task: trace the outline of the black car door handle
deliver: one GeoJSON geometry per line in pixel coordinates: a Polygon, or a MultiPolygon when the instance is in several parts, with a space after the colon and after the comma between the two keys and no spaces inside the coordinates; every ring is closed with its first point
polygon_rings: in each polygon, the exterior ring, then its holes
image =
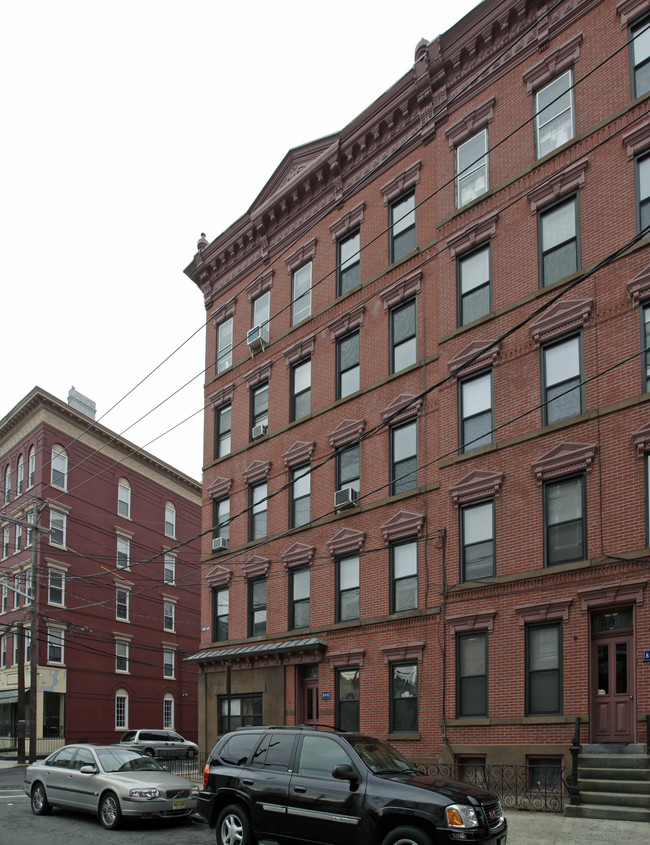
{"type": "Polygon", "coordinates": [[[242,779],[242,783],[245,785],[249,786],[254,784],[254,780],[252,779],[242,779]]]}
{"type": "Polygon", "coordinates": [[[293,790],[297,793],[306,793],[306,787],[302,786],[295,786],[293,790]]]}

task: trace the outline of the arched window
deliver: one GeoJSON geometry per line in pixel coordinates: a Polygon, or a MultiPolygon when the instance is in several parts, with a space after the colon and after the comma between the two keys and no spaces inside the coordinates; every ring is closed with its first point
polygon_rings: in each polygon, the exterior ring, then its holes
{"type": "Polygon", "coordinates": [[[10,498],[11,484],[11,467],[8,463],[5,470],[4,483],[4,500],[5,504],[9,502],[10,498]]]}
{"type": "Polygon", "coordinates": [[[118,515],[130,519],[131,517],[131,487],[129,483],[126,479],[123,478],[119,480],[118,487],[118,515]]]}
{"type": "Polygon", "coordinates": [[[172,693],[166,693],[164,697],[163,706],[163,729],[174,729],[175,705],[175,700],[172,693]]]}
{"type": "Polygon", "coordinates": [[[17,476],[17,495],[21,495],[24,490],[25,471],[24,462],[24,456],[21,454],[18,459],[17,476]]]}
{"type": "Polygon", "coordinates": [[[115,697],[115,726],[116,730],[125,730],[128,728],[129,720],[129,697],[128,693],[125,689],[121,688],[117,690],[115,697]]]}
{"type": "Polygon", "coordinates": [[[51,470],[51,484],[62,489],[67,489],[68,457],[63,447],[59,445],[55,445],[52,449],[51,470]]]}
{"type": "Polygon", "coordinates": [[[35,448],[32,446],[29,451],[28,460],[28,486],[29,488],[33,487],[35,482],[36,460],[35,448]]]}
{"type": "Polygon", "coordinates": [[[165,535],[171,537],[176,537],[176,509],[173,503],[167,502],[165,506],[165,535]]]}

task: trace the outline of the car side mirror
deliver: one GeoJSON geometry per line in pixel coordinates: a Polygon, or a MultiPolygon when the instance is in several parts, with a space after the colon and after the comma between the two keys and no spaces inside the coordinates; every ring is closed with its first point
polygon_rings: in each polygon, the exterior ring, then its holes
{"type": "Polygon", "coordinates": [[[350,782],[351,789],[356,789],[359,782],[359,776],[353,767],[348,764],[339,764],[332,769],[332,777],[339,780],[346,780],[350,782]]]}
{"type": "Polygon", "coordinates": [[[89,764],[82,766],[79,771],[83,774],[96,774],[97,770],[95,766],[90,764],[89,764]]]}

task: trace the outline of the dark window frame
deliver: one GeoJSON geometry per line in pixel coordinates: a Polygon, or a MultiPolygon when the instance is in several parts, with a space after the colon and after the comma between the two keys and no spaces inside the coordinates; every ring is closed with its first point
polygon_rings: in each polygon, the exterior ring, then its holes
{"type": "Polygon", "coordinates": [[[402,541],[391,543],[389,548],[390,568],[390,613],[392,614],[416,610],[419,606],[419,545],[417,539],[410,537],[402,541]],[[395,562],[396,554],[396,550],[406,546],[413,546],[415,553],[415,573],[397,576],[395,562]],[[413,590],[414,598],[414,602],[406,607],[398,607],[399,586],[407,582],[414,582],[414,586],[408,585],[410,590],[413,590]]]}
{"type": "Polygon", "coordinates": [[[460,558],[460,581],[464,583],[496,576],[496,503],[494,497],[477,499],[460,506],[459,512],[460,558]],[[466,542],[466,533],[465,516],[474,509],[488,505],[491,505],[491,523],[492,527],[490,539],[470,544],[466,542]],[[468,569],[467,550],[487,543],[491,543],[491,573],[476,576],[468,577],[468,569]]]}
{"type": "Polygon", "coordinates": [[[389,322],[390,373],[392,374],[403,371],[417,363],[418,359],[417,338],[417,300],[415,296],[390,309],[389,322]],[[413,310],[413,330],[398,341],[395,340],[395,322],[397,315],[411,309],[413,310]],[[415,346],[413,360],[396,370],[396,352],[410,344],[414,341],[415,346]]]}
{"type": "Polygon", "coordinates": [[[534,125],[535,157],[538,160],[552,154],[556,150],[576,137],[576,129],[577,125],[576,110],[574,72],[573,67],[561,71],[552,79],[540,86],[533,94],[534,125]],[[571,135],[565,140],[543,153],[540,151],[540,123],[539,118],[547,108],[552,108],[563,95],[568,92],[570,96],[571,126],[571,135]],[[547,89],[568,74],[569,76],[569,83],[567,91],[555,98],[545,107],[539,108],[538,97],[547,89]]]}
{"type": "Polygon", "coordinates": [[[336,491],[346,487],[351,487],[360,493],[361,450],[360,443],[356,442],[347,446],[343,446],[336,450],[336,491]],[[359,472],[355,475],[349,475],[344,473],[343,460],[344,456],[353,454],[356,451],[356,462],[359,472]]]}
{"type": "MultiPolygon", "coordinates": [[[[650,226],[650,152],[645,152],[635,157],[635,188],[637,233],[639,233],[650,226]],[[647,177],[648,187],[648,193],[644,196],[641,195],[641,170],[642,164],[648,171],[647,177]]],[[[646,238],[650,232],[646,231],[646,238]]]]}
{"type": "Polygon", "coordinates": [[[490,368],[458,380],[459,449],[462,454],[494,443],[494,370],[490,368]],[[467,385],[487,377],[489,379],[490,395],[490,403],[488,411],[484,409],[477,413],[465,415],[465,389],[467,385]],[[489,430],[477,437],[469,441],[465,426],[470,422],[489,414],[489,430]]]}
{"type": "Polygon", "coordinates": [[[249,500],[248,515],[248,540],[253,541],[261,539],[267,536],[268,528],[268,482],[265,480],[254,484],[249,485],[248,496],[249,500]],[[255,516],[263,511],[265,514],[265,528],[264,533],[258,535],[255,529],[255,516]],[[256,502],[254,493],[262,487],[266,487],[266,495],[256,502]],[[262,509],[261,503],[265,504],[262,509]]]}
{"type": "Polygon", "coordinates": [[[266,576],[250,579],[248,583],[248,636],[265,636],[267,628],[268,590],[268,581],[266,576]],[[260,585],[264,584],[264,602],[260,603],[261,595],[260,585]],[[257,614],[263,614],[264,621],[256,620],[257,614]]]}
{"type": "Polygon", "coordinates": [[[419,485],[418,461],[419,449],[419,428],[417,418],[412,418],[404,422],[389,427],[389,447],[390,495],[392,496],[417,489],[419,485]],[[396,457],[395,437],[398,432],[414,426],[414,439],[415,447],[414,452],[399,460],[396,457]],[[410,469],[406,472],[401,472],[401,468],[407,463],[415,462],[414,469],[410,469]],[[408,480],[414,475],[414,485],[408,480]]]}
{"type": "Polygon", "coordinates": [[[491,242],[487,242],[458,256],[456,264],[457,274],[457,326],[461,327],[469,324],[492,312],[492,255],[491,242]],[[462,269],[464,264],[474,259],[483,252],[488,252],[487,263],[488,273],[487,280],[477,285],[465,294],[462,289],[462,269]],[[487,288],[487,307],[485,311],[465,320],[465,302],[486,290],[487,288]]]}
{"type": "Polygon", "coordinates": [[[252,442],[252,433],[254,428],[258,425],[268,425],[269,411],[269,381],[264,381],[252,388],[250,392],[250,427],[249,438],[252,442]],[[266,391],[266,403],[259,403],[258,398],[266,391]]]}
{"type": "Polygon", "coordinates": [[[219,735],[222,735],[241,726],[260,726],[264,724],[263,719],[263,693],[251,693],[249,694],[229,696],[225,695],[219,695],[217,701],[217,709],[219,729],[219,735]],[[235,716],[231,713],[229,722],[227,715],[222,715],[223,704],[228,702],[229,697],[231,704],[236,701],[240,703],[240,711],[243,709],[242,704],[249,702],[253,704],[254,708],[252,713],[246,714],[241,713],[235,716]]]}
{"type": "Polygon", "coordinates": [[[230,516],[230,496],[226,496],[213,500],[213,527],[212,536],[214,539],[221,538],[229,540],[230,516]],[[226,502],[228,503],[228,515],[226,520],[220,518],[220,506],[226,502]]]}
{"type": "Polygon", "coordinates": [[[342,237],[337,240],[337,296],[342,296],[359,285],[361,280],[360,273],[361,246],[360,239],[360,226],[347,233],[342,237]],[[343,259],[342,252],[345,245],[358,238],[358,250],[355,257],[354,253],[350,255],[347,259],[343,259]]]}
{"type": "Polygon", "coordinates": [[[360,332],[358,329],[336,340],[336,398],[341,399],[360,391],[360,371],[361,361],[360,338],[360,332]],[[357,342],[357,354],[356,361],[344,368],[342,362],[342,352],[343,344],[349,343],[356,338],[357,342]],[[353,390],[349,390],[343,393],[343,379],[345,375],[350,373],[355,370],[358,371],[358,386],[353,390]]]}
{"type": "Polygon", "coordinates": [[[585,473],[581,472],[545,481],[543,485],[543,515],[544,537],[544,564],[546,568],[587,559],[588,554],[587,543],[588,538],[587,527],[587,502],[586,479],[585,473]],[[566,520],[562,522],[553,523],[553,525],[567,526],[571,523],[579,523],[581,527],[580,553],[561,559],[553,559],[551,553],[551,543],[550,539],[551,527],[549,520],[549,492],[552,488],[573,483],[576,479],[580,481],[580,499],[581,515],[578,519],[566,520]]]}
{"type": "MultiPolygon", "coordinates": [[[[530,623],[525,626],[525,716],[534,716],[563,715],[563,640],[564,634],[562,620],[552,620],[538,623],[530,623]],[[553,669],[539,670],[531,670],[531,631],[554,628],[558,629],[558,642],[557,665],[553,669]],[[551,709],[537,708],[533,700],[534,694],[532,687],[533,675],[539,672],[553,673],[557,674],[557,706],[551,709]]],[[[548,684],[544,684],[547,689],[548,684]]]]}
{"type": "Polygon", "coordinates": [[[487,718],[489,714],[489,642],[487,630],[475,630],[456,634],[456,718],[487,718]],[[462,663],[463,644],[473,640],[483,640],[483,673],[473,674],[463,674],[462,663]],[[471,695],[469,689],[466,695],[463,690],[465,685],[464,681],[474,682],[471,686],[471,695]],[[476,687],[476,681],[481,685],[482,678],[482,697],[476,687]]]}
{"type": "Polygon", "coordinates": [[[542,421],[545,426],[585,413],[584,366],[583,335],[581,331],[560,337],[541,345],[540,350],[541,358],[542,386],[542,421]],[[570,387],[570,382],[576,382],[576,376],[556,382],[552,385],[548,384],[547,351],[578,340],[578,366],[577,383],[570,387]],[[574,395],[576,390],[579,397],[579,408],[575,414],[572,413],[561,417],[553,404],[562,398],[566,399],[574,395]],[[549,399],[549,392],[553,387],[560,388],[560,394],[566,395],[549,399]]]}
{"type": "Polygon", "coordinates": [[[290,569],[289,576],[289,630],[293,630],[309,628],[310,624],[311,596],[311,570],[309,566],[301,566],[290,569]],[[306,574],[309,579],[309,588],[306,596],[296,598],[296,579],[306,574]],[[306,606],[307,610],[307,620],[306,624],[299,624],[298,616],[301,609],[306,606]]]}
{"type": "Polygon", "coordinates": [[[637,64],[635,63],[634,50],[634,41],[642,30],[650,28],[650,16],[645,15],[631,23],[628,29],[630,70],[631,92],[632,99],[642,96],[650,90],[650,78],[648,88],[639,92],[639,88],[637,76],[637,70],[642,69],[650,71],[650,56],[637,64]]]}
{"type": "Polygon", "coordinates": [[[488,130],[485,126],[459,143],[454,149],[456,210],[463,208],[489,191],[489,143],[488,130]],[[485,189],[463,202],[461,183],[477,173],[484,171],[485,177],[485,189]],[[476,140],[479,136],[484,136],[484,151],[479,158],[473,160],[462,168],[460,162],[461,152],[467,145],[476,140]]]}
{"type": "Polygon", "coordinates": [[[389,260],[391,264],[401,260],[417,249],[417,215],[416,196],[415,187],[406,191],[390,203],[389,212],[389,260]],[[402,203],[406,203],[412,198],[412,208],[396,219],[395,212],[402,203]],[[404,229],[395,234],[395,226],[402,220],[413,214],[413,222],[408,224],[404,229]],[[402,241],[406,242],[406,247],[402,247],[402,241]]]}
{"type": "Polygon", "coordinates": [[[642,357],[642,392],[650,392],[650,301],[645,301],[640,308],[640,316],[641,350],[646,350],[642,357]]]}
{"type": "Polygon", "coordinates": [[[335,726],[337,730],[359,733],[360,729],[360,666],[347,666],[335,668],[335,689],[336,699],[335,726]],[[349,692],[344,698],[341,694],[342,680],[348,680],[345,675],[351,676],[351,692],[357,695],[351,698],[349,692]]]}
{"type": "Polygon", "coordinates": [[[228,640],[229,618],[230,591],[228,586],[216,587],[212,589],[212,642],[223,642],[228,640]],[[224,605],[218,600],[225,595],[227,599],[226,608],[226,612],[220,612],[224,605]]]}
{"type": "Polygon", "coordinates": [[[359,553],[347,555],[342,555],[336,558],[336,601],[335,618],[337,623],[351,621],[360,618],[361,562],[359,553]],[[357,566],[357,573],[356,585],[351,587],[342,587],[342,581],[341,570],[343,565],[355,559],[357,566]],[[352,614],[348,613],[344,613],[344,605],[348,597],[352,597],[356,606],[356,613],[352,614]]]}
{"type": "Polygon", "coordinates": [[[390,698],[389,729],[391,733],[417,733],[419,729],[419,673],[419,661],[413,661],[392,662],[389,664],[390,672],[390,698]],[[415,668],[415,678],[417,693],[415,696],[402,697],[397,697],[396,682],[396,673],[401,668],[407,668],[415,668]],[[414,708],[410,708],[416,712],[411,714],[411,721],[415,721],[415,726],[410,725],[405,726],[403,719],[397,712],[397,703],[405,698],[409,701],[414,701],[414,708]]]}
{"type": "Polygon", "coordinates": [[[538,244],[539,284],[540,289],[556,283],[578,272],[582,266],[581,249],[581,220],[579,194],[577,191],[561,197],[557,200],[539,209],[537,217],[538,244]],[[561,208],[572,203],[574,207],[574,215],[575,235],[545,249],[544,244],[544,221],[561,208]],[[551,278],[547,281],[546,259],[564,249],[573,242],[575,246],[575,267],[557,278],[551,278]]]}
{"type": "Polygon", "coordinates": [[[289,493],[290,510],[289,515],[289,528],[297,528],[309,524],[311,520],[311,466],[308,462],[291,468],[290,472],[289,493]],[[308,493],[300,496],[296,496],[296,487],[299,480],[305,477],[307,476],[309,484],[308,493]],[[299,505],[307,500],[309,512],[309,518],[299,522],[297,517],[299,505]]]}
{"type": "Polygon", "coordinates": [[[307,357],[297,362],[291,366],[291,384],[290,386],[291,392],[290,422],[303,419],[311,415],[311,398],[312,384],[311,357],[307,357]],[[309,363],[309,386],[299,391],[296,391],[296,374],[300,368],[305,366],[309,363]],[[309,410],[305,413],[301,413],[298,417],[297,405],[300,400],[308,395],[309,405],[309,410]]]}

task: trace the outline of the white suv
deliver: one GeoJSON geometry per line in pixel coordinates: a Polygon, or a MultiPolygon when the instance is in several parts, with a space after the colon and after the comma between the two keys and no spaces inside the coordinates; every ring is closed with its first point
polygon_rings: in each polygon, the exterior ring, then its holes
{"type": "Polygon", "coordinates": [[[196,743],[186,740],[178,733],[168,730],[129,730],[121,737],[120,744],[127,745],[138,749],[153,757],[162,758],[192,758],[198,756],[198,747],[196,743]]]}

